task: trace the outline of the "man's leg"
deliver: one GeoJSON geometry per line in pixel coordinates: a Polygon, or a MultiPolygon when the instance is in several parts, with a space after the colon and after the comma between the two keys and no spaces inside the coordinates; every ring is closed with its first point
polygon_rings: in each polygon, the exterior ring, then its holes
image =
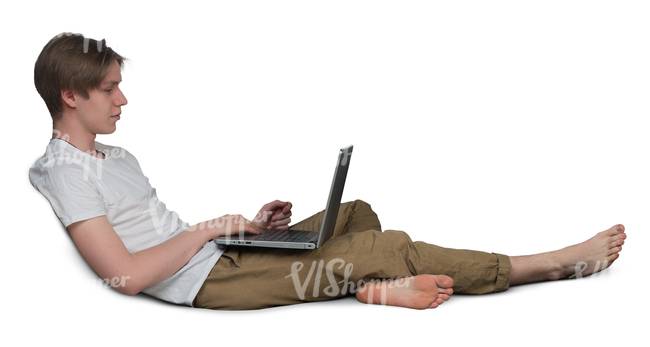
{"type": "MultiPolygon", "coordinates": [[[[626,237],[624,226],[620,224],[598,234],[585,242],[555,251],[533,255],[508,257],[511,266],[508,278],[510,286],[558,279],[587,276],[606,269],[618,258],[626,237]]],[[[438,298],[429,306],[434,308],[441,304],[449,298],[448,294],[452,293],[451,289],[435,288],[436,283],[449,284],[449,279],[439,276],[430,276],[422,275],[412,278],[413,284],[412,288],[421,288],[423,289],[408,292],[403,289],[389,288],[385,283],[380,286],[369,284],[365,285],[357,292],[356,296],[359,301],[365,303],[379,303],[380,294],[388,297],[396,306],[415,307],[431,299],[432,295],[438,294],[438,298]]]]}
{"type": "MultiPolygon", "coordinates": [[[[476,251],[449,249],[421,242],[413,242],[405,232],[390,230],[381,233],[379,222],[368,204],[361,201],[341,205],[336,227],[335,236],[318,249],[307,251],[265,248],[231,247],[223,254],[204,283],[195,301],[194,307],[235,310],[260,308],[325,300],[349,295],[362,290],[364,282],[381,287],[374,299],[365,302],[420,308],[435,307],[452,295],[451,285],[455,292],[477,294],[507,290],[510,264],[507,256],[476,251]],[[381,291],[384,286],[391,291],[381,291]]],[[[291,228],[310,230],[318,229],[323,215],[317,214],[291,228]]]]}
{"type": "MultiPolygon", "coordinates": [[[[323,267],[329,262],[340,258],[339,253],[329,257],[321,256],[322,248],[314,251],[267,248],[234,247],[230,246],[214,267],[212,272],[206,280],[194,301],[193,306],[206,308],[235,310],[260,308],[293,304],[308,301],[324,300],[331,297],[322,292],[327,283],[314,290],[313,285],[317,282],[312,276],[326,276],[323,267]],[[302,264],[307,270],[318,269],[316,273],[310,272],[304,288],[297,288],[305,294],[300,298],[290,276],[293,264],[302,264]]],[[[368,204],[359,200],[341,204],[337,218],[333,239],[348,234],[371,230],[382,230],[377,216],[368,204]]],[[[290,227],[293,230],[319,231],[323,220],[324,210],[290,227]]],[[[326,283],[328,279],[323,279],[322,283],[326,283]]],[[[327,242],[328,247],[333,242],[327,242]]]]}
{"type": "MultiPolygon", "coordinates": [[[[414,244],[404,231],[368,231],[348,233],[332,239],[316,250],[292,250],[272,248],[229,247],[213,268],[194,301],[194,307],[231,310],[255,309],[317,301],[329,300],[353,294],[365,283],[387,284],[390,289],[400,289],[402,298],[415,291],[430,296],[424,304],[418,300],[418,306],[410,306],[411,301],[393,301],[394,293],[387,297],[381,292],[377,294],[377,303],[418,308],[432,307],[433,302],[439,298],[448,299],[453,281],[438,280],[432,275],[426,281],[419,277],[415,280],[400,280],[414,275],[439,273],[443,271],[458,274],[459,278],[480,281],[477,285],[493,292],[498,271],[497,257],[486,253],[485,257],[493,260],[475,264],[483,268],[468,271],[462,263],[435,261],[437,249],[426,247],[424,243],[414,244]]],[[[439,259],[443,260],[447,257],[441,255],[439,259]]]]}
{"type": "Polygon", "coordinates": [[[624,225],[618,224],[607,230],[599,233],[590,239],[582,243],[564,248],[556,251],[526,256],[518,256],[510,257],[511,269],[509,278],[511,286],[550,280],[556,280],[566,278],[587,276],[606,269],[618,258],[626,237],[624,225]]]}
{"type": "MultiPolygon", "coordinates": [[[[371,230],[375,230],[382,231],[378,217],[369,204],[360,200],[356,200],[351,202],[347,202],[340,205],[334,232],[333,238],[349,233],[371,230]]],[[[295,230],[320,231],[325,211],[321,211],[306,219],[291,226],[290,229],[295,230]]]]}
{"type": "MultiPolygon", "coordinates": [[[[396,281],[382,281],[365,284],[356,289],[356,297],[361,302],[371,304],[379,304],[415,308],[435,308],[449,299],[453,292],[453,279],[444,275],[420,275],[400,279],[396,281]]],[[[371,230],[381,231],[381,225],[375,212],[371,209],[370,205],[360,200],[342,204],[339,213],[333,238],[349,233],[371,230]]],[[[297,230],[319,230],[323,217],[323,210],[309,218],[291,227],[297,230]]]]}
{"type": "MultiPolygon", "coordinates": [[[[515,257],[468,250],[449,249],[421,242],[412,242],[406,233],[395,231],[381,232],[378,219],[368,204],[361,201],[342,204],[334,237],[318,250],[303,252],[278,249],[258,249],[231,247],[217,263],[195,300],[195,306],[216,309],[251,309],[330,299],[356,293],[358,301],[416,308],[436,307],[449,298],[452,293],[480,294],[507,290],[508,286],[570,276],[576,272],[576,265],[581,266],[581,275],[587,275],[597,270],[598,260],[611,262],[617,258],[625,236],[623,227],[610,229],[581,244],[553,252],[523,257],[515,257]],[[559,273],[558,269],[564,269],[563,275],[559,273]]],[[[322,212],[296,225],[295,229],[318,230],[322,221],[322,212]]],[[[610,265],[600,265],[601,269],[610,265]]]]}

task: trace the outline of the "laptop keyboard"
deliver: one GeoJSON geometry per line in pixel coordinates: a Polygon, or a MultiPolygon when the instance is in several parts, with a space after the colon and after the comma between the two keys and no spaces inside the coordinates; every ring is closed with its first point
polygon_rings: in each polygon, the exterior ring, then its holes
{"type": "Polygon", "coordinates": [[[257,241],[272,241],[289,242],[293,242],[302,241],[300,239],[310,232],[308,231],[303,231],[281,230],[268,230],[255,239],[257,241]]]}

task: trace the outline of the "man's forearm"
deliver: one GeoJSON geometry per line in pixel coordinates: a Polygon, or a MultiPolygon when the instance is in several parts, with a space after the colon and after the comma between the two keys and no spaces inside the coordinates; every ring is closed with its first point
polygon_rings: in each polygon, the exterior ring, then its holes
{"type": "Polygon", "coordinates": [[[124,274],[132,279],[130,285],[125,288],[124,293],[132,295],[157,284],[170,277],[190,261],[192,257],[198,253],[207,242],[222,235],[228,235],[232,233],[246,232],[259,233],[259,228],[240,215],[226,215],[190,227],[171,239],[161,244],[136,253],[130,256],[130,269],[134,275],[124,274]]]}
{"type": "Polygon", "coordinates": [[[189,228],[173,238],[159,245],[138,252],[131,255],[129,270],[124,275],[129,277],[128,283],[124,288],[123,292],[129,295],[134,295],[145,289],[153,286],[161,282],[170,277],[188,263],[202,248],[211,238],[206,230],[199,228],[189,228]]]}

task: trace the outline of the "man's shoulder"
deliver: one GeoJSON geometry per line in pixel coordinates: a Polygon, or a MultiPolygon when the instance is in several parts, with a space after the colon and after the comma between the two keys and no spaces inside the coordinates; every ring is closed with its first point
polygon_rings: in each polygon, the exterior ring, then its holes
{"type": "MultiPolygon", "coordinates": [[[[70,181],[82,177],[84,181],[91,180],[99,170],[110,169],[103,166],[103,159],[98,159],[94,157],[76,149],[75,147],[64,141],[53,139],[47,144],[45,152],[32,166],[29,171],[29,178],[33,186],[38,181],[46,178],[53,181],[70,181]]],[[[106,145],[96,141],[96,149],[104,153],[106,157],[112,160],[126,159],[128,162],[137,164],[137,161],[133,155],[121,147],[106,145]]]]}
{"type": "Polygon", "coordinates": [[[56,141],[54,139],[49,142],[43,155],[37,159],[30,169],[30,180],[33,175],[42,175],[49,172],[57,172],[74,171],[83,166],[83,158],[67,148],[70,145],[64,141],[56,141]]]}

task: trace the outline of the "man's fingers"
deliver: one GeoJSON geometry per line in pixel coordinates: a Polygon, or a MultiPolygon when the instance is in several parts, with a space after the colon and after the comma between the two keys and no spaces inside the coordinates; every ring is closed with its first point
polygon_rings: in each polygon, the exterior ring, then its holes
{"type": "Polygon", "coordinates": [[[284,208],[286,203],[278,200],[275,200],[265,205],[263,209],[272,210],[274,210],[280,208],[284,208]]]}
{"type": "Polygon", "coordinates": [[[290,211],[287,213],[280,213],[276,214],[272,217],[271,221],[277,221],[283,219],[285,219],[291,216],[292,214],[292,212],[290,211]]]}
{"type": "Polygon", "coordinates": [[[239,221],[238,224],[240,231],[249,232],[249,233],[258,234],[261,232],[260,228],[254,223],[253,222],[248,220],[239,214],[238,217],[239,221]]]}
{"type": "Polygon", "coordinates": [[[261,229],[256,225],[253,223],[249,221],[247,221],[248,227],[246,231],[247,231],[254,234],[259,234],[261,233],[261,229]]]}
{"type": "Polygon", "coordinates": [[[290,211],[286,214],[277,214],[272,217],[271,222],[271,227],[276,229],[284,225],[288,225],[291,221],[290,216],[291,218],[292,213],[290,211]]]}
{"type": "Polygon", "coordinates": [[[248,220],[241,215],[226,215],[221,218],[227,219],[226,229],[226,233],[229,235],[235,234],[241,232],[248,232],[258,234],[262,231],[260,228],[252,222],[248,220]]]}
{"type": "Polygon", "coordinates": [[[290,217],[285,219],[279,220],[272,223],[274,229],[279,229],[283,226],[287,226],[291,221],[290,217]]]}
{"type": "Polygon", "coordinates": [[[292,204],[289,202],[285,202],[277,200],[274,201],[269,203],[264,206],[263,209],[272,211],[277,209],[281,209],[283,212],[287,212],[291,210],[292,204]]]}
{"type": "Polygon", "coordinates": [[[292,204],[290,202],[286,202],[286,205],[283,207],[282,212],[285,214],[290,212],[292,207],[292,204]]]}

